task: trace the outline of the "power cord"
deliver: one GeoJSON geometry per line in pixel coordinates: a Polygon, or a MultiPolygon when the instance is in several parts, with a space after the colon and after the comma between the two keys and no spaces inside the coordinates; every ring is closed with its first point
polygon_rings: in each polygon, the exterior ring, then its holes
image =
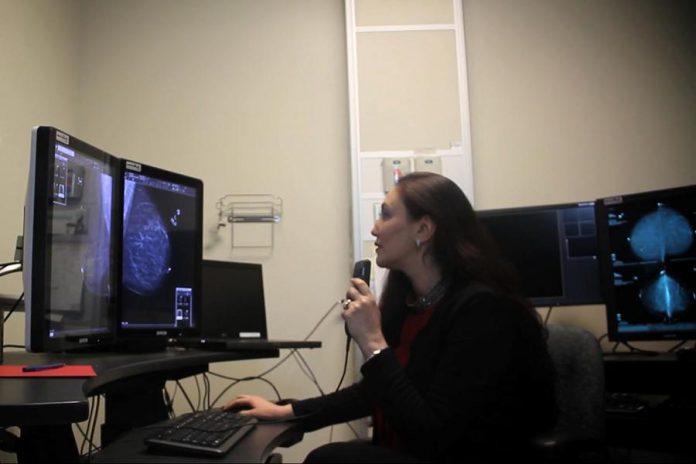
{"type": "Polygon", "coordinates": [[[237,378],[226,376],[222,374],[212,372],[209,374],[217,377],[232,381],[216,398],[211,405],[213,408],[217,403],[224,395],[229,389],[233,387],[242,382],[253,381],[257,380],[262,381],[268,384],[274,391],[278,400],[281,400],[282,398],[279,391],[272,382],[265,378],[261,376],[250,376],[242,378],[237,378]]]}
{"type": "Polygon", "coordinates": [[[196,407],[194,406],[192,402],[179,380],[174,381],[178,387],[181,391],[188,403],[192,411],[197,411],[196,407]]]}
{"type": "Polygon", "coordinates": [[[550,318],[552,312],[554,308],[553,306],[549,306],[545,317],[543,323],[544,326],[548,325],[548,322],[550,318]]]}
{"type": "Polygon", "coordinates": [[[0,264],[0,276],[8,275],[9,274],[22,271],[23,267],[21,262],[9,262],[0,264]]]}
{"type": "Polygon", "coordinates": [[[90,410],[86,426],[86,430],[83,430],[79,423],[74,424],[79,432],[83,439],[80,448],[80,456],[83,457],[90,456],[101,449],[101,447],[95,445],[94,439],[97,423],[97,418],[101,403],[101,395],[97,395],[97,397],[89,399],[91,403],[90,410]],[[87,452],[85,454],[84,447],[88,444],[87,452]]]}
{"type": "Polygon", "coordinates": [[[619,345],[623,345],[629,348],[630,352],[635,353],[642,353],[648,355],[656,355],[659,353],[658,352],[650,350],[644,350],[636,347],[632,345],[626,341],[620,341],[616,343],[616,344],[613,351],[616,352],[616,350],[619,345]]]}
{"type": "Polygon", "coordinates": [[[293,354],[299,366],[302,371],[310,380],[316,387],[321,395],[322,396],[326,396],[311,368],[300,352],[296,350],[292,350],[295,352],[293,354]]]}
{"type": "Polygon", "coordinates": [[[348,359],[349,357],[351,343],[351,337],[347,335],[347,341],[345,351],[343,370],[338,384],[335,390],[336,393],[340,388],[347,372],[348,359]]]}
{"type": "Polygon", "coordinates": [[[672,353],[676,352],[679,348],[686,344],[689,340],[683,340],[672,347],[666,352],[671,353],[672,353]]]}
{"type": "Polygon", "coordinates": [[[24,295],[24,291],[15,302],[6,316],[4,317],[3,322],[5,323],[13,313],[23,299],[24,295]]]}

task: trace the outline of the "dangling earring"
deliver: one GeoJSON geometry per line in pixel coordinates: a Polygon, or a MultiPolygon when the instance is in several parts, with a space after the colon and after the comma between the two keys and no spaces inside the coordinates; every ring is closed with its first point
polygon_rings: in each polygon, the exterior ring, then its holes
{"type": "Polygon", "coordinates": [[[415,244],[416,242],[416,247],[419,248],[420,248],[421,244],[421,243],[420,239],[416,239],[415,244]]]}

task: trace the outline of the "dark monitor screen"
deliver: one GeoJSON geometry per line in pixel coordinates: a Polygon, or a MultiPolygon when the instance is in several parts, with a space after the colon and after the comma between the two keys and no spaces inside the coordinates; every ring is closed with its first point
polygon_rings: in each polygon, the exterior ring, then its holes
{"type": "Polygon", "coordinates": [[[114,339],[117,277],[115,258],[117,241],[113,229],[113,217],[118,160],[109,154],[56,128],[41,126],[33,129],[28,186],[25,205],[23,278],[25,293],[26,328],[25,341],[28,351],[60,351],[83,348],[110,343],[114,339]]]}
{"type": "Polygon", "coordinates": [[[239,338],[267,338],[264,291],[262,273],[262,268],[260,264],[203,260],[202,264],[203,332],[204,337],[239,338]]]}
{"type": "Polygon", "coordinates": [[[197,336],[200,332],[200,274],[202,254],[202,214],[203,186],[200,180],[131,161],[122,160],[120,189],[122,206],[122,220],[120,274],[120,311],[118,323],[120,339],[136,338],[162,341],[179,336],[197,336]]]}
{"type": "Polygon", "coordinates": [[[600,288],[593,202],[587,202],[478,211],[478,215],[484,226],[493,237],[505,257],[516,268],[524,295],[536,306],[564,306],[602,303],[600,288]]]}
{"type": "Polygon", "coordinates": [[[678,188],[631,194],[597,200],[596,209],[603,291],[605,295],[609,339],[617,341],[644,340],[689,339],[696,337],[696,247],[694,235],[696,230],[696,185],[678,188]]]}

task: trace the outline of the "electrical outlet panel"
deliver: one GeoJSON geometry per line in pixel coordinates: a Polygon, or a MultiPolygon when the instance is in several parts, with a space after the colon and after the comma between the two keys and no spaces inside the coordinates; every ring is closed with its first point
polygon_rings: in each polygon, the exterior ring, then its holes
{"type": "Polygon", "coordinates": [[[417,156],[414,163],[415,165],[415,171],[423,171],[432,172],[440,174],[442,173],[441,158],[438,156],[432,155],[434,156],[417,156]]]}
{"type": "Polygon", "coordinates": [[[383,174],[383,188],[385,193],[392,189],[395,183],[403,176],[411,172],[411,160],[408,158],[385,158],[382,160],[383,174]]]}

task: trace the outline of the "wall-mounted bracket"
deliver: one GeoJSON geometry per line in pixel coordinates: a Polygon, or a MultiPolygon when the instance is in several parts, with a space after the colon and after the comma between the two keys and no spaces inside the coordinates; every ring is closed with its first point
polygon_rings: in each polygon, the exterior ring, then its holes
{"type": "Polygon", "coordinates": [[[280,197],[268,194],[228,194],[219,199],[216,204],[218,211],[218,229],[224,227],[228,224],[232,224],[231,231],[231,248],[273,248],[274,242],[274,224],[280,223],[283,211],[283,203],[280,197]],[[240,228],[235,226],[245,226],[240,228]]]}

